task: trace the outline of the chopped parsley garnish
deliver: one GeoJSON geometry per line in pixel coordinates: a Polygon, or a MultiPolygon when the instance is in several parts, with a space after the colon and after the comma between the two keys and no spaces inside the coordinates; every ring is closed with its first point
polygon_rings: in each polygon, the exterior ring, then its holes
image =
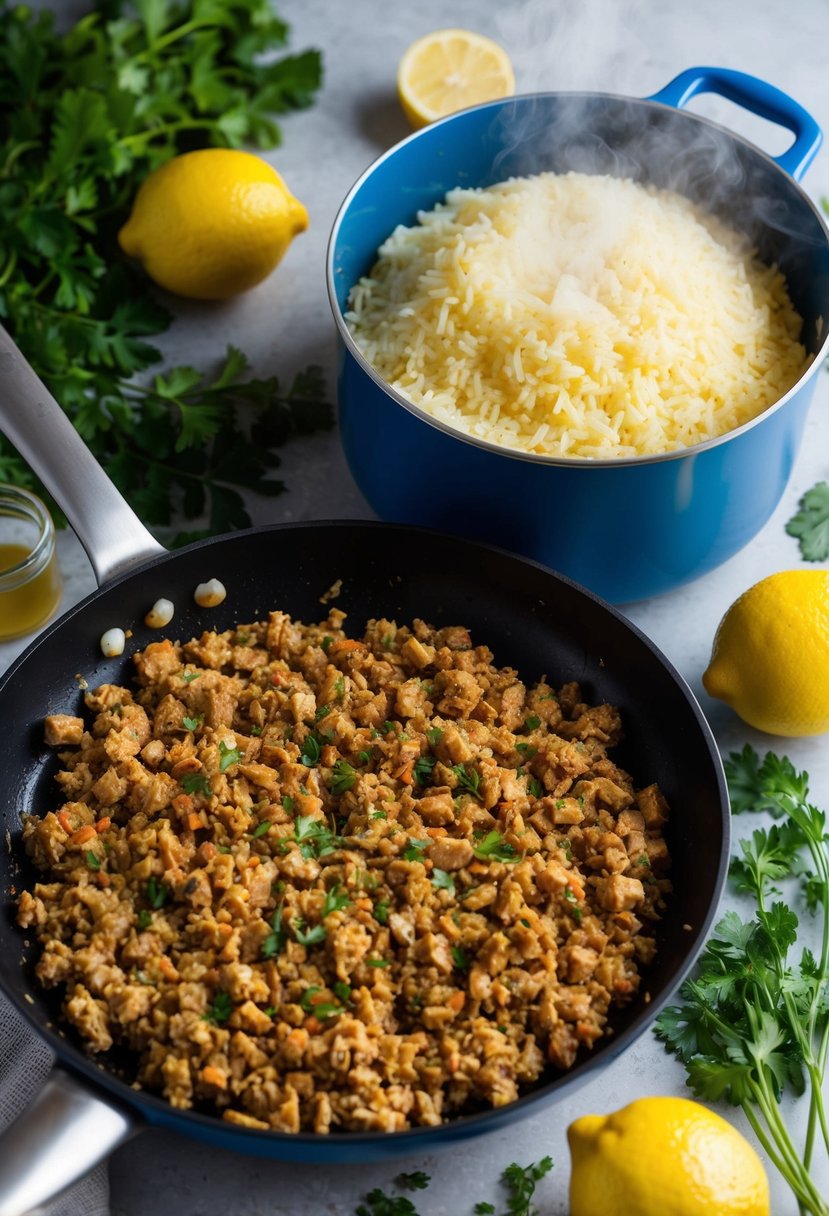
{"type": "Polygon", "coordinates": [[[189,731],[195,731],[203,723],[204,717],[201,713],[200,715],[188,716],[184,716],[182,719],[182,726],[189,731]]]}
{"type": "Polygon", "coordinates": [[[333,991],[344,1005],[348,1003],[351,999],[352,994],[352,990],[349,984],[344,981],[336,981],[333,987],[333,991]]]}
{"type": "Polygon", "coordinates": [[[367,965],[376,968],[385,968],[391,965],[390,960],[380,959],[367,959],[367,965]]]}
{"type": "Polygon", "coordinates": [[[320,721],[330,713],[331,709],[330,704],[324,704],[316,710],[314,717],[314,722],[316,723],[320,721]]]}
{"type": "Polygon", "coordinates": [[[331,913],[342,909],[351,903],[348,893],[342,890],[339,883],[335,883],[326,893],[322,913],[323,918],[327,917],[331,913]]]}
{"type": "Polygon", "coordinates": [[[512,845],[504,841],[501,833],[496,830],[492,830],[483,837],[474,848],[474,855],[481,860],[492,860],[506,862],[513,862],[518,860],[518,854],[512,845]]]}
{"type": "Polygon", "coordinates": [[[229,747],[223,740],[219,742],[220,764],[220,772],[224,773],[233,765],[240,761],[242,753],[238,747],[229,747]]]}
{"type": "Polygon", "coordinates": [[[344,679],[342,675],[337,677],[334,686],[334,690],[336,698],[341,701],[343,699],[345,690],[344,679]]]}
{"type": "Polygon", "coordinates": [[[537,748],[527,743],[524,742],[516,744],[516,750],[522,753],[522,754],[526,760],[537,754],[537,748]]]}
{"type": "Polygon", "coordinates": [[[332,636],[327,635],[323,637],[321,643],[321,647],[326,654],[333,643],[334,640],[332,636]]]}
{"type": "Polygon", "coordinates": [[[382,734],[387,735],[391,733],[396,733],[397,727],[397,723],[386,719],[382,725],[382,734]]]}
{"type": "Polygon", "coordinates": [[[263,731],[263,726],[257,725],[253,725],[250,729],[250,734],[253,736],[258,737],[262,735],[263,731]]]}
{"type": "Polygon", "coordinates": [[[216,995],[212,1004],[204,1015],[204,1019],[216,1025],[222,1025],[228,1020],[233,1010],[232,1000],[229,994],[224,991],[219,991],[216,995]]]}
{"type": "Polygon", "coordinates": [[[437,758],[430,755],[425,755],[418,758],[413,767],[413,776],[417,784],[425,785],[429,782],[433,770],[437,762],[437,758]]]}
{"type": "Polygon", "coordinates": [[[530,733],[536,730],[540,726],[541,720],[537,715],[530,715],[525,721],[522,727],[522,733],[530,733]]]}
{"type": "Polygon", "coordinates": [[[391,632],[383,636],[381,644],[383,649],[387,650],[391,649],[395,639],[395,634],[391,632]]]}
{"type": "Polygon", "coordinates": [[[159,882],[155,876],[151,876],[146,883],[145,892],[146,897],[152,908],[157,910],[163,907],[167,900],[170,894],[170,889],[165,885],[159,882]]]}
{"type": "Polygon", "coordinates": [[[541,782],[536,777],[530,777],[528,781],[528,793],[534,798],[541,798],[544,794],[544,788],[541,782]]]}
{"type": "Polygon", "coordinates": [[[265,820],[265,821],[260,822],[251,834],[252,838],[257,839],[265,835],[272,825],[270,821],[265,820]]]}
{"type": "Polygon", "coordinates": [[[187,773],[181,778],[180,783],[184,792],[190,795],[199,794],[205,796],[210,796],[212,792],[209,779],[206,773],[202,772],[187,773]]]}
{"type": "Polygon", "coordinates": [[[389,900],[381,900],[376,903],[374,907],[374,916],[377,921],[384,925],[388,923],[389,907],[389,900]]]}
{"type": "Polygon", "coordinates": [[[453,895],[455,894],[455,884],[453,875],[451,873],[435,867],[432,873],[431,878],[431,882],[436,888],[446,890],[453,895]]]}
{"type": "Polygon", "coordinates": [[[436,746],[441,740],[444,733],[443,729],[436,727],[427,729],[426,736],[429,742],[432,746],[436,746]]]}
{"type": "Polygon", "coordinates": [[[460,970],[466,970],[469,966],[469,958],[461,947],[456,945],[451,948],[451,954],[455,967],[460,970]]]}
{"type": "Polygon", "coordinates": [[[358,775],[356,771],[347,761],[340,759],[335,762],[332,771],[331,781],[329,787],[330,791],[333,795],[338,796],[351,789],[355,783],[358,775]]]}
{"type": "Polygon", "coordinates": [[[290,813],[294,808],[294,799],[289,795],[285,795],[282,800],[282,805],[283,809],[290,813]]]}
{"type": "Polygon", "coordinates": [[[358,758],[362,764],[367,764],[371,761],[371,757],[370,753],[366,749],[359,752],[358,758]]]}
{"type": "Polygon", "coordinates": [[[318,736],[312,732],[306,738],[302,746],[302,752],[300,758],[300,762],[307,767],[313,767],[319,762],[321,751],[321,742],[318,736]]]}
{"type": "Polygon", "coordinates": [[[307,860],[313,858],[320,858],[333,852],[341,843],[341,838],[333,833],[328,827],[326,823],[311,816],[298,816],[295,821],[295,830],[294,839],[300,846],[301,855],[307,860]]]}
{"type": "Polygon", "coordinates": [[[248,646],[252,639],[250,634],[242,633],[237,633],[234,638],[234,644],[241,646],[248,646]]]}
{"type": "Polygon", "coordinates": [[[195,672],[182,673],[181,677],[183,681],[188,683],[201,677],[204,673],[200,671],[195,672]]]}
{"type": "Polygon", "coordinates": [[[370,817],[373,820],[386,820],[388,816],[386,810],[382,810],[373,812],[370,817]]]}
{"type": "Polygon", "coordinates": [[[408,861],[423,861],[422,854],[430,843],[430,840],[418,840],[410,839],[407,846],[403,852],[403,858],[408,861]]]}
{"type": "Polygon", "coordinates": [[[326,935],[325,925],[319,924],[307,930],[304,920],[300,917],[293,921],[291,926],[294,932],[297,942],[301,945],[305,946],[317,944],[325,939],[326,935]]]}
{"type": "Polygon", "coordinates": [[[88,866],[93,870],[98,871],[101,867],[101,859],[91,850],[85,853],[88,866]]]}
{"type": "Polygon", "coordinates": [[[272,918],[270,932],[263,941],[261,951],[263,958],[269,959],[281,953],[286,941],[286,935],[283,925],[283,905],[281,901],[272,918]]]}
{"type": "Polygon", "coordinates": [[[480,800],[481,796],[480,786],[481,782],[481,777],[477,770],[471,768],[464,764],[452,765],[452,771],[455,775],[459,788],[480,800]]]}
{"type": "Polygon", "coordinates": [[[786,525],[786,533],[798,539],[801,556],[806,561],[825,561],[829,556],[829,484],[823,481],[816,484],[803,495],[799,503],[799,510],[786,525]]]}
{"type": "Polygon", "coordinates": [[[150,927],[152,920],[152,916],[148,909],[143,909],[138,913],[137,922],[138,928],[143,931],[150,927]]]}

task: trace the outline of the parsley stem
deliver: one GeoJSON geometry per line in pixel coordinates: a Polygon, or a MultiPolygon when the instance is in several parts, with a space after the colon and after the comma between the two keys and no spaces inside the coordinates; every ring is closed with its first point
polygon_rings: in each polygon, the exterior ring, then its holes
{"type": "Polygon", "coordinates": [[[128,149],[134,145],[148,144],[155,138],[186,130],[200,130],[204,131],[214,129],[216,124],[205,119],[200,121],[182,120],[149,128],[123,137],[117,142],[117,146],[128,149]]]}
{"type": "Polygon", "coordinates": [[[0,288],[5,286],[14,271],[17,264],[17,254],[13,249],[0,277],[0,288]]]}

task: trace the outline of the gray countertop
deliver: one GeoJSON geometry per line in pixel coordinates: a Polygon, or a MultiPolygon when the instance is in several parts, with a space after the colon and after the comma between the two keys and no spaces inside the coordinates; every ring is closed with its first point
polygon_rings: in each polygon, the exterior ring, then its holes
{"type": "MultiPolygon", "coordinates": [[[[716,64],[754,73],[792,94],[825,126],[829,121],[825,0],[697,0],[696,4],[627,0],[453,0],[422,0],[419,5],[380,4],[373,0],[280,0],[276,8],[292,27],[292,48],[319,45],[325,56],[326,84],[314,108],[283,120],[284,146],[268,156],[310,212],[310,224],[271,279],[236,302],[220,306],[181,305],[179,320],[163,341],[174,359],[205,365],[229,341],[246,351],[257,374],[287,376],[311,362],[323,365],[333,391],[335,344],[323,273],[326,242],[337,207],[357,176],[376,156],[409,132],[395,99],[396,61],[412,39],[440,26],[464,26],[497,37],[512,55],[520,90],[577,88],[648,96],[689,65],[716,64]]],[[[302,1216],[309,1212],[351,1216],[361,1197],[374,1186],[387,1187],[399,1169],[423,1169],[433,1177],[430,1188],[414,1197],[422,1216],[470,1216],[477,1200],[494,1199],[503,1166],[552,1154],[556,1169],[539,1186],[538,1197],[543,1214],[565,1213],[569,1162],[564,1129],[582,1113],[611,1111],[639,1095],[686,1093],[681,1067],[647,1033],[617,1061],[560,1103],[503,1130],[436,1155],[387,1165],[319,1167],[245,1159],[160,1132],[145,1132],[117,1152],[111,1162],[112,1211],[117,1216],[173,1211],[185,1216],[302,1216]]],[[[801,565],[796,544],[783,530],[800,496],[815,481],[829,478],[829,375],[821,372],[801,454],[783,501],[755,541],[725,565],[681,591],[625,608],[626,613],[666,653],[697,694],[724,752],[751,742],[762,751],[776,742],[748,729],[700,687],[715,629],[725,609],[745,588],[770,572],[801,565]]],[[[372,516],[347,471],[335,433],[294,442],[282,451],[288,492],[276,500],[249,501],[254,523],[372,516]]],[[[702,99],[691,107],[731,127],[776,155],[788,142],[780,130],[717,99],[702,99]]],[[[813,799],[829,807],[829,750],[825,739],[789,741],[784,751],[811,774],[813,799]]],[[[64,533],[59,547],[67,607],[94,588],[90,567],[75,537],[64,533]]],[[[803,184],[813,199],[829,194],[829,151],[821,152],[803,184]]],[[[795,1206],[784,1185],[771,1176],[774,1216],[795,1216],[795,1206]]],[[[25,641],[0,645],[0,671],[25,647],[25,641]]],[[[801,1127],[802,1109],[787,1102],[786,1117],[801,1127]]],[[[745,1129],[738,1112],[726,1114],[745,1129]]]]}

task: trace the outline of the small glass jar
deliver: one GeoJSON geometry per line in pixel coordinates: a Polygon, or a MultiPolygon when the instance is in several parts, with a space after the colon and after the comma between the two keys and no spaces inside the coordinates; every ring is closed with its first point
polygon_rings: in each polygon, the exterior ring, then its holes
{"type": "Polygon", "coordinates": [[[62,591],[62,583],[56,556],[54,524],[45,505],[36,495],[22,488],[0,483],[0,640],[7,640],[34,632],[54,614],[60,602],[62,591]]]}

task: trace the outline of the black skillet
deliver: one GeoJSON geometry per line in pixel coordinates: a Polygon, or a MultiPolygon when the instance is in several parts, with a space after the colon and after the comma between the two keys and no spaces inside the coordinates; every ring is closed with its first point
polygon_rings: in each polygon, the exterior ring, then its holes
{"type": "Polygon", "coordinates": [[[689,970],[712,923],[725,877],[729,831],[727,798],[716,744],[690,689],[655,646],[616,611],[566,578],[495,548],[413,528],[365,522],[317,522],[252,529],[196,544],[173,554],[163,550],[134,516],[7,336],[0,331],[0,427],[51,488],[87,549],[101,587],[40,634],[0,681],[0,726],[5,756],[0,826],[7,845],[0,853],[0,988],[57,1056],[57,1067],[40,1100],[0,1140],[0,1216],[18,1216],[69,1184],[144,1124],[164,1125],[197,1140],[268,1158],[325,1163],[409,1156],[490,1130],[535,1111],[610,1062],[649,1025],[689,970]],[[514,665],[530,681],[546,672],[555,683],[578,679],[589,702],[606,700],[621,707],[626,737],[616,756],[641,786],[656,780],[673,806],[668,836],[673,859],[674,894],[658,935],[659,950],[639,999],[613,1018],[614,1032],[565,1074],[552,1074],[518,1102],[504,1108],[474,1113],[441,1126],[389,1134],[291,1135],[243,1129],[202,1113],[176,1111],[159,1097],[129,1088],[128,1060],[91,1060],[57,1017],[57,1002],[39,990],[31,975],[36,952],[14,922],[15,893],[31,879],[19,843],[20,815],[55,806],[54,758],[43,745],[42,718],[49,712],[81,712],[80,678],[90,685],[131,680],[131,653],[162,635],[143,626],[143,615],[161,595],[175,602],[176,617],[164,632],[177,639],[253,621],[277,607],[309,623],[327,615],[319,597],[339,578],[343,588],[335,603],[348,613],[348,627],[357,631],[373,616],[465,625],[494,651],[497,663],[514,665]],[[192,600],[196,585],[215,576],[226,586],[228,598],[217,608],[201,609],[192,600]],[[102,633],[115,625],[132,632],[123,657],[106,659],[98,646],[102,633]]]}

